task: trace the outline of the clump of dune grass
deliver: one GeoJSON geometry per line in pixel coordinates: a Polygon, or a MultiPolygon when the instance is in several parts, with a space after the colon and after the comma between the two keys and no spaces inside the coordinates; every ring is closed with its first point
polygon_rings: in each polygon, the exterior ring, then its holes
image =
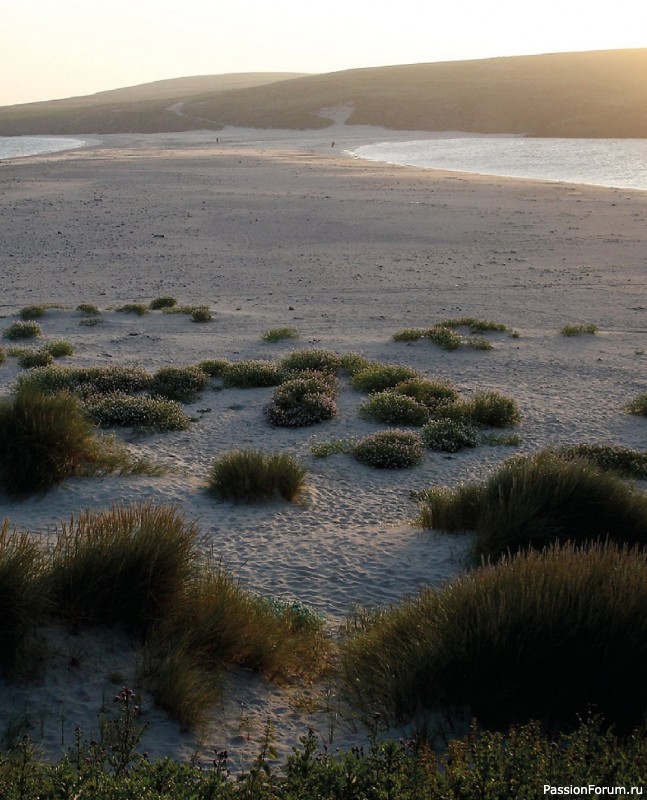
{"type": "Polygon", "coordinates": [[[0,482],[10,495],[19,495],[46,489],[79,472],[84,463],[97,459],[96,445],[92,426],[86,418],[77,399],[65,394],[46,396],[32,389],[21,389],[14,397],[0,401],[0,482]]]}
{"type": "Polygon", "coordinates": [[[83,406],[87,414],[95,424],[104,427],[132,427],[145,432],[157,432],[186,430],[190,425],[190,420],[179,402],[162,397],[153,397],[142,395],[132,395],[116,392],[104,394],[90,395],[84,398],[83,406]]]}
{"type": "Polygon", "coordinates": [[[18,313],[22,320],[32,320],[42,318],[46,313],[47,307],[43,305],[30,305],[21,309],[18,313]]]}
{"type": "Polygon", "coordinates": [[[560,457],[569,460],[576,460],[585,459],[592,462],[601,470],[615,472],[626,478],[641,479],[647,479],[647,452],[610,444],[601,443],[596,444],[581,444],[562,447],[557,451],[560,457]]]}
{"type": "Polygon", "coordinates": [[[265,408],[266,418],[271,425],[290,428],[303,427],[316,424],[333,418],[337,412],[337,404],[336,400],[337,384],[336,378],[331,373],[310,372],[284,382],[275,391],[271,401],[265,408]]]}
{"type": "Polygon", "coordinates": [[[69,342],[65,340],[52,340],[52,341],[45,343],[42,348],[49,353],[55,358],[59,358],[73,355],[74,351],[73,345],[69,342]]]}
{"type": "Polygon", "coordinates": [[[432,412],[439,407],[458,401],[458,392],[449,381],[443,380],[434,380],[423,378],[414,378],[397,384],[393,389],[394,392],[413,398],[432,412]]]}
{"type": "Polygon", "coordinates": [[[142,636],[182,598],[187,583],[196,570],[196,547],[198,530],[195,524],[187,522],[181,513],[172,506],[147,504],[114,507],[108,510],[83,512],[61,527],[52,556],[48,579],[51,598],[57,615],[68,620],[75,628],[82,624],[114,626],[120,624],[142,636]]]}
{"type": "Polygon", "coordinates": [[[429,420],[429,412],[426,406],[417,401],[414,397],[399,393],[393,389],[372,394],[359,408],[359,416],[363,419],[376,422],[390,424],[400,424],[418,426],[424,425],[429,420]]]}
{"type": "Polygon", "coordinates": [[[359,372],[371,366],[375,363],[360,353],[355,352],[351,352],[340,355],[340,367],[341,371],[351,378],[359,372]]]}
{"type": "Polygon", "coordinates": [[[0,528],[0,673],[11,674],[20,656],[27,639],[43,621],[48,610],[46,593],[43,586],[44,560],[42,551],[30,537],[15,531],[10,532],[9,523],[6,519],[0,528]]]}
{"type": "Polygon", "coordinates": [[[18,356],[18,362],[19,366],[29,369],[39,367],[43,367],[48,366],[53,363],[54,357],[50,352],[43,348],[38,350],[26,350],[18,356]]]}
{"type": "Polygon", "coordinates": [[[306,470],[294,457],[286,453],[267,454],[261,451],[248,449],[231,451],[215,459],[211,466],[208,481],[209,490],[221,500],[231,500],[235,502],[253,502],[272,499],[278,496],[289,501],[294,501],[302,491],[305,484],[306,470]]]}
{"type": "Polygon", "coordinates": [[[477,391],[469,399],[452,403],[439,405],[433,412],[434,416],[467,422],[480,426],[503,428],[516,425],[522,420],[517,403],[514,399],[493,391],[477,391]]]}
{"type": "Polygon", "coordinates": [[[171,296],[161,296],[154,299],[150,302],[149,307],[152,310],[159,310],[163,309],[172,308],[177,305],[177,299],[171,296]]]}
{"type": "Polygon", "coordinates": [[[198,366],[187,366],[185,367],[168,367],[158,370],[153,376],[150,388],[152,394],[181,402],[191,402],[197,394],[205,389],[209,380],[209,375],[198,366]]]}
{"type": "Polygon", "coordinates": [[[187,587],[181,602],[175,604],[172,614],[166,615],[154,630],[146,645],[142,678],[153,693],[157,704],[164,708],[186,728],[194,728],[204,722],[209,703],[213,703],[220,686],[218,676],[223,666],[238,665],[257,672],[267,679],[283,684],[298,678],[312,679],[327,669],[330,646],[321,617],[301,604],[278,601],[245,592],[225,569],[205,568],[187,587]]]}
{"type": "Polygon", "coordinates": [[[647,394],[641,394],[636,397],[625,406],[626,412],[633,415],[642,416],[647,416],[647,394]]]}
{"type": "Polygon", "coordinates": [[[366,393],[374,393],[391,389],[404,382],[414,379],[420,378],[419,374],[412,368],[400,365],[378,364],[372,364],[354,373],[351,378],[351,385],[353,389],[366,393]]]}
{"type": "Polygon", "coordinates": [[[450,419],[438,419],[428,421],[421,430],[420,434],[425,446],[430,449],[446,452],[457,452],[462,449],[476,447],[479,443],[479,433],[477,428],[471,424],[450,419]]]}
{"type": "Polygon", "coordinates": [[[392,429],[373,434],[365,437],[356,442],[349,453],[359,462],[378,469],[396,469],[409,468],[418,464],[422,459],[424,451],[424,446],[419,434],[411,431],[392,429]]]}
{"type": "Polygon", "coordinates": [[[283,358],[280,362],[280,367],[284,374],[289,377],[293,374],[308,371],[324,372],[333,374],[337,374],[341,366],[341,358],[337,353],[321,349],[307,349],[309,350],[294,351],[283,358]]]}
{"type": "Polygon", "coordinates": [[[211,310],[206,306],[198,306],[192,310],[191,315],[191,321],[195,323],[204,323],[209,322],[213,320],[213,316],[211,310]]]}
{"type": "Polygon", "coordinates": [[[408,328],[404,329],[400,329],[393,334],[393,340],[397,342],[410,342],[419,340],[425,336],[425,330],[418,328],[408,328]]]}
{"type": "Polygon", "coordinates": [[[263,333],[261,337],[263,341],[270,343],[274,343],[285,340],[293,340],[301,338],[299,332],[295,327],[278,327],[267,330],[263,333]]]}
{"type": "Polygon", "coordinates": [[[126,304],[116,309],[118,312],[137,315],[138,316],[142,316],[148,314],[150,309],[147,305],[139,303],[132,303],[130,304],[126,304]]]}
{"type": "Polygon", "coordinates": [[[278,386],[283,377],[279,366],[276,362],[264,360],[243,360],[230,363],[223,369],[221,377],[225,388],[249,388],[278,386]]]}
{"type": "Polygon", "coordinates": [[[30,339],[39,337],[41,334],[41,329],[38,323],[31,321],[17,321],[4,330],[3,336],[9,340],[30,339]]]}
{"type": "Polygon", "coordinates": [[[360,707],[384,713],[390,721],[408,719],[420,712],[439,711],[450,717],[474,715],[483,726],[502,728],[532,719],[554,726],[573,726],[593,708],[602,713],[607,723],[627,729],[643,722],[647,706],[647,686],[643,679],[647,665],[647,560],[645,554],[600,543],[584,551],[569,544],[540,553],[528,552],[469,573],[442,588],[425,590],[416,598],[403,601],[399,606],[373,613],[358,613],[351,621],[341,655],[346,689],[360,707]]]}
{"type": "Polygon", "coordinates": [[[561,335],[571,337],[586,334],[597,334],[598,328],[595,324],[589,323],[587,324],[572,324],[563,326],[560,331],[561,335]]]}
{"type": "Polygon", "coordinates": [[[208,359],[202,361],[197,364],[198,368],[205,372],[210,377],[221,378],[224,374],[227,368],[230,366],[231,362],[226,359],[208,359]]]}
{"type": "Polygon", "coordinates": [[[134,393],[146,390],[151,386],[152,375],[142,368],[121,366],[77,368],[54,365],[48,367],[34,369],[29,374],[19,376],[17,384],[19,388],[28,386],[48,395],[63,391],[84,394],[134,393]]]}
{"type": "Polygon", "coordinates": [[[86,303],[82,303],[77,306],[76,310],[79,311],[82,315],[92,317],[98,316],[101,313],[99,309],[95,304],[86,303]]]}
{"type": "Polygon", "coordinates": [[[1,346],[0,347],[0,364],[4,363],[6,360],[6,353],[5,349],[1,346]]]}
{"type": "Polygon", "coordinates": [[[458,318],[451,318],[443,320],[440,324],[447,327],[454,328],[468,328],[471,334],[493,332],[508,332],[510,329],[505,324],[496,322],[489,320],[484,320],[471,317],[462,317],[458,318]]]}
{"type": "Polygon", "coordinates": [[[310,444],[309,449],[312,455],[316,458],[325,458],[331,455],[351,452],[356,440],[351,438],[344,438],[327,441],[315,441],[310,444]]]}
{"type": "Polygon", "coordinates": [[[515,457],[505,462],[482,484],[465,484],[450,493],[427,493],[422,503],[420,521],[423,526],[449,530],[475,529],[474,559],[495,558],[531,547],[540,549],[559,541],[567,540],[581,543],[606,539],[622,544],[647,546],[647,496],[611,472],[603,472],[587,459],[562,458],[556,451],[548,450],[531,456],[515,457]]]}

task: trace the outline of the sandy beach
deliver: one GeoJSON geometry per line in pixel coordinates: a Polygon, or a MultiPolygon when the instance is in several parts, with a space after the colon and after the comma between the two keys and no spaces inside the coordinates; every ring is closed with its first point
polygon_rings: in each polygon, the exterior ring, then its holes
{"type": "MultiPolygon", "coordinates": [[[[333,633],[354,605],[391,603],[427,584],[437,585],[462,570],[467,538],[425,532],[409,523],[417,512],[409,491],[485,477],[503,458],[551,445],[601,441],[645,449],[647,421],[623,413],[624,404],[647,389],[646,192],[500,179],[393,166],[355,159],[348,151],[362,143],[431,136],[346,126],[340,120],[333,128],[315,132],[226,130],[216,133],[90,137],[87,149],[0,163],[0,313],[4,329],[27,304],[57,304],[40,320],[44,338],[69,340],[76,348],[69,365],[131,364],[153,369],[214,358],[279,358],[294,349],[318,347],[411,366],[429,377],[449,378],[464,394],[490,388],[515,398],[523,415],[517,448],[484,446],[452,455],[428,452],[422,464],[410,470],[377,471],[341,455],[315,460],[310,443],[372,433],[380,427],[356,416],[362,396],[345,387],[336,419],[308,429],[271,429],[262,415],[272,389],[206,392],[187,411],[194,420],[189,431],[145,436],[119,433],[137,451],[173,468],[165,477],[75,478],[44,495],[17,502],[0,495],[0,517],[46,541],[58,524],[80,511],[145,500],[175,504],[208,535],[210,547],[247,589],[306,602],[325,615],[333,633]],[[300,504],[218,505],[205,491],[206,473],[215,456],[239,446],[294,452],[308,466],[308,491],[300,504]],[[520,335],[492,334],[493,350],[445,352],[428,341],[393,342],[394,331],[465,316],[502,322],[520,335]],[[139,318],[113,310],[126,303],[148,302],[160,295],[173,295],[183,304],[209,304],[214,321],[195,325],[187,316],[153,313],[139,318]],[[102,310],[103,324],[83,328],[74,310],[79,303],[94,303],[102,310]],[[271,327],[297,327],[301,340],[268,345],[260,336],[271,327]],[[595,323],[596,335],[563,337],[559,329],[573,323],[595,323]]],[[[184,758],[226,747],[239,765],[255,754],[267,719],[272,720],[281,757],[312,726],[332,748],[363,740],[363,729],[340,716],[334,686],[276,688],[242,671],[232,671],[222,705],[214,710],[212,728],[201,737],[183,733],[157,709],[146,705],[145,749],[184,758]]],[[[0,733],[22,715],[32,720],[32,733],[54,757],[71,744],[76,724],[90,734],[103,700],[113,692],[108,674],[133,675],[137,654],[119,632],[77,636],[52,631],[52,668],[34,684],[0,685],[0,733]]],[[[0,394],[8,395],[20,369],[11,357],[0,368],[0,394]]]]}

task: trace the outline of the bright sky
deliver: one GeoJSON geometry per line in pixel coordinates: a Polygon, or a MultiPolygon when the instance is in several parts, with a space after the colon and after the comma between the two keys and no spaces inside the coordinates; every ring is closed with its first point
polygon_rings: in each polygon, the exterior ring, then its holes
{"type": "Polygon", "coordinates": [[[647,47],[647,3],[642,0],[617,0],[600,4],[587,0],[543,0],[534,4],[511,0],[395,0],[379,3],[375,0],[228,0],[0,0],[0,105],[74,96],[174,77],[255,71],[328,72],[352,68],[554,52],[640,47],[647,47]]]}

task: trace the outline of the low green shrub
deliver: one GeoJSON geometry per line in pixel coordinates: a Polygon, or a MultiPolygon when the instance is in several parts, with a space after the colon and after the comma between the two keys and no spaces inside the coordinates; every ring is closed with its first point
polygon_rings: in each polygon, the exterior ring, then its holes
{"type": "Polygon", "coordinates": [[[38,323],[31,321],[19,321],[14,323],[4,330],[3,336],[8,339],[13,340],[36,338],[41,335],[41,329],[38,323]]]}
{"type": "Polygon", "coordinates": [[[44,620],[48,608],[46,595],[43,584],[44,562],[43,553],[34,541],[26,535],[14,531],[10,533],[8,520],[5,520],[0,529],[0,673],[10,674],[19,659],[26,640],[44,620]]]}
{"type": "Polygon", "coordinates": [[[44,344],[43,348],[55,358],[70,356],[74,353],[74,347],[70,342],[63,340],[53,340],[44,344]]]}
{"type": "Polygon", "coordinates": [[[487,727],[506,728],[511,724],[536,719],[553,726],[574,726],[594,708],[604,715],[605,720],[626,730],[643,723],[647,707],[647,686],[643,679],[647,665],[647,555],[636,551],[620,550],[609,544],[581,550],[569,544],[540,553],[530,552],[468,573],[440,589],[424,589],[418,598],[403,601],[398,607],[372,614],[361,613],[353,619],[341,654],[346,688],[360,707],[384,713],[389,720],[404,720],[424,711],[439,711],[449,716],[471,714],[487,727]]]}
{"type": "Polygon", "coordinates": [[[231,363],[226,366],[222,373],[223,387],[228,388],[249,388],[277,386],[282,380],[281,370],[277,362],[260,360],[244,360],[231,363]]]}
{"type": "Polygon", "coordinates": [[[135,506],[115,506],[109,510],[84,512],[61,527],[53,553],[48,579],[50,591],[56,614],[68,620],[75,626],[82,624],[121,625],[140,634],[144,633],[165,614],[170,614],[175,605],[182,599],[188,583],[196,569],[198,529],[193,523],[188,523],[176,508],[169,506],[154,506],[149,503],[135,506]]]}
{"type": "Polygon", "coordinates": [[[503,332],[509,331],[509,328],[504,324],[486,320],[482,320],[470,317],[463,317],[459,318],[452,318],[443,320],[440,324],[445,327],[456,328],[464,327],[469,329],[470,333],[503,332]]]}
{"type": "Polygon", "coordinates": [[[513,426],[520,422],[521,416],[515,400],[497,392],[491,391],[478,391],[470,399],[447,404],[441,404],[433,412],[433,416],[440,418],[446,418],[482,426],[501,428],[513,426]]]}
{"type": "Polygon", "coordinates": [[[221,378],[231,363],[225,359],[210,359],[199,362],[197,366],[210,377],[221,378]]]}
{"type": "Polygon", "coordinates": [[[134,314],[138,316],[142,316],[149,313],[149,307],[144,304],[131,303],[133,304],[126,304],[118,308],[117,307],[117,311],[123,313],[134,314]]]}
{"type": "Polygon", "coordinates": [[[176,307],[177,301],[175,297],[169,296],[161,296],[154,299],[150,302],[149,307],[152,310],[157,310],[176,307]]]}
{"type": "Polygon", "coordinates": [[[414,378],[397,384],[393,389],[394,392],[414,398],[419,403],[423,405],[432,412],[440,406],[443,406],[458,400],[458,393],[449,381],[439,380],[433,380],[422,378],[414,378]]]}
{"type": "Polygon", "coordinates": [[[295,328],[291,327],[280,327],[278,328],[273,328],[263,333],[261,337],[263,340],[269,343],[274,343],[285,340],[294,340],[300,337],[299,331],[295,328]]]}
{"type": "Polygon", "coordinates": [[[355,352],[351,352],[340,355],[340,367],[342,372],[352,378],[357,373],[373,365],[374,363],[361,354],[355,352]]]}
{"type": "Polygon", "coordinates": [[[396,469],[413,467],[422,461],[424,446],[419,435],[414,432],[394,429],[376,433],[363,438],[353,445],[351,454],[356,460],[369,466],[382,469],[396,469]]]}
{"type": "Polygon", "coordinates": [[[641,416],[647,416],[647,394],[641,394],[628,403],[625,409],[629,414],[641,416]]]}
{"type": "Polygon", "coordinates": [[[598,330],[597,325],[590,323],[588,324],[573,324],[564,326],[559,332],[564,336],[578,336],[584,334],[596,334],[598,330]]]}
{"type": "Polygon", "coordinates": [[[424,333],[424,337],[445,350],[452,351],[465,346],[466,342],[465,338],[452,328],[441,324],[437,324],[428,329],[424,333]]]}
{"type": "Polygon", "coordinates": [[[113,393],[86,396],[84,403],[85,411],[95,424],[104,427],[132,427],[145,431],[175,431],[186,430],[190,425],[190,420],[179,402],[162,397],[136,396],[115,392],[113,393]]]}
{"type": "Polygon", "coordinates": [[[560,457],[569,460],[576,460],[585,459],[592,462],[601,470],[615,472],[626,478],[647,479],[647,452],[636,450],[615,445],[603,444],[581,444],[563,447],[557,451],[560,457]]]}
{"type": "Polygon", "coordinates": [[[53,355],[45,349],[41,349],[37,350],[26,351],[18,357],[18,363],[21,367],[30,369],[32,368],[48,366],[53,363],[54,359],[53,355]]]}
{"type": "Polygon", "coordinates": [[[381,364],[374,364],[356,372],[351,377],[351,387],[359,392],[374,393],[391,389],[404,382],[421,377],[415,370],[405,366],[381,364]]]}
{"type": "Polygon", "coordinates": [[[21,319],[24,320],[32,320],[37,319],[43,317],[46,313],[47,307],[43,305],[31,305],[23,308],[18,312],[21,319]]]}
{"type": "Polygon", "coordinates": [[[266,418],[271,425],[290,428],[303,427],[319,423],[333,418],[337,413],[336,390],[336,380],[333,375],[324,373],[302,373],[305,377],[298,377],[286,381],[275,390],[272,400],[265,408],[266,418]]]}
{"type": "Polygon", "coordinates": [[[63,391],[86,394],[133,393],[146,390],[151,386],[152,376],[147,371],[136,367],[101,367],[81,368],[53,365],[48,367],[35,369],[26,375],[20,375],[17,382],[18,388],[31,387],[45,394],[51,394],[63,391]]]}
{"type": "Polygon", "coordinates": [[[418,426],[424,425],[429,419],[429,410],[414,398],[404,394],[398,393],[394,389],[373,393],[359,408],[359,416],[363,419],[386,424],[402,424],[418,426]]]}
{"type": "Polygon", "coordinates": [[[456,452],[464,448],[476,447],[479,442],[479,433],[477,428],[471,424],[449,419],[438,419],[427,422],[421,430],[421,437],[426,447],[433,450],[438,450],[446,452],[456,452]]]}
{"type": "Polygon", "coordinates": [[[338,440],[312,442],[309,449],[312,455],[316,458],[325,458],[333,454],[350,453],[355,443],[355,439],[336,439],[338,440]]]}
{"type": "Polygon", "coordinates": [[[76,310],[82,313],[82,315],[89,316],[97,316],[101,313],[99,309],[96,305],[87,303],[83,303],[78,305],[76,310]]]}
{"type": "Polygon", "coordinates": [[[208,484],[210,490],[221,500],[232,500],[236,502],[251,502],[270,499],[279,496],[289,501],[294,501],[302,490],[305,483],[306,471],[293,456],[285,453],[267,454],[257,450],[236,450],[218,457],[213,463],[210,469],[208,484]]]}
{"type": "Polygon", "coordinates": [[[13,398],[0,400],[0,482],[10,495],[19,495],[47,489],[68,477],[79,473],[84,463],[96,459],[97,453],[92,426],[87,420],[77,400],[69,395],[61,394],[46,396],[32,389],[21,389],[13,398]]]}
{"type": "Polygon", "coordinates": [[[188,366],[186,367],[169,367],[160,369],[154,374],[150,388],[152,394],[181,402],[191,402],[197,394],[205,389],[209,380],[209,375],[198,366],[188,366]]]}
{"type": "Polygon", "coordinates": [[[198,306],[192,309],[190,314],[192,322],[199,323],[204,323],[209,322],[213,320],[213,316],[210,310],[207,306],[198,306]]]}
{"type": "Polygon", "coordinates": [[[425,336],[425,330],[416,328],[408,328],[404,329],[400,329],[393,334],[393,340],[397,342],[406,342],[417,341],[425,336]]]}

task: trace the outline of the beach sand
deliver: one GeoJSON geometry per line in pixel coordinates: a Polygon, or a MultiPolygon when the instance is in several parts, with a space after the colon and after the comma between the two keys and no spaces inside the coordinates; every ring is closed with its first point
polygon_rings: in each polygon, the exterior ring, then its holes
{"type": "MultiPolygon", "coordinates": [[[[428,452],[422,465],[403,471],[374,471],[343,455],[314,459],[309,443],[366,434],[380,427],[356,417],[362,397],[345,387],[338,417],[317,427],[292,430],[270,428],[261,413],[271,389],[209,391],[187,410],[196,420],[187,432],[143,436],[121,433],[136,451],[174,468],[166,476],[71,479],[45,495],[15,502],[0,496],[0,517],[47,540],[58,524],[80,511],[145,500],[175,504],[206,533],[211,548],[247,589],[306,602],[325,615],[333,633],[356,604],[386,604],[461,572],[469,538],[425,532],[408,523],[417,511],[409,491],[483,478],[504,458],[550,445],[605,441],[644,449],[647,421],[623,413],[623,404],[647,389],[647,302],[645,284],[647,193],[419,170],[357,160],[347,150],[364,142],[428,137],[338,125],[322,132],[238,131],[173,135],[99,137],[85,150],[0,163],[0,310],[5,328],[23,305],[58,303],[41,321],[44,339],[65,338],[75,345],[69,365],[133,364],[153,369],[214,358],[279,358],[291,350],[314,346],[412,366],[430,377],[450,378],[464,394],[490,388],[516,398],[523,416],[517,448],[484,446],[454,455],[428,452]],[[216,503],[205,491],[206,474],[213,457],[238,446],[295,452],[308,467],[308,488],[302,503],[243,506],[216,503]],[[426,327],[447,317],[492,319],[518,330],[519,338],[491,334],[494,350],[445,352],[427,341],[395,343],[391,334],[403,327],[426,327]],[[160,295],[174,295],[182,304],[208,304],[215,314],[212,323],[196,324],[184,315],[150,314],[140,318],[113,310],[124,303],[147,302],[160,295]],[[265,330],[287,324],[301,331],[301,341],[267,344],[260,339],[265,330]],[[100,306],[104,324],[83,328],[74,309],[82,301],[100,306]],[[598,334],[565,338],[558,331],[571,323],[596,323],[598,334]]],[[[239,669],[230,672],[222,705],[214,710],[212,728],[200,736],[186,734],[146,702],[144,748],[152,755],[207,756],[213,748],[228,748],[234,766],[250,763],[270,718],[282,758],[310,727],[332,748],[364,741],[365,731],[351,720],[342,720],[334,686],[276,688],[239,669]]],[[[53,757],[72,744],[75,725],[96,733],[98,710],[115,692],[110,675],[132,680],[137,653],[118,631],[79,635],[50,630],[52,668],[34,683],[0,686],[0,735],[15,722],[28,718],[32,734],[53,757]]],[[[0,366],[0,393],[8,395],[19,369],[14,358],[0,366]]]]}

